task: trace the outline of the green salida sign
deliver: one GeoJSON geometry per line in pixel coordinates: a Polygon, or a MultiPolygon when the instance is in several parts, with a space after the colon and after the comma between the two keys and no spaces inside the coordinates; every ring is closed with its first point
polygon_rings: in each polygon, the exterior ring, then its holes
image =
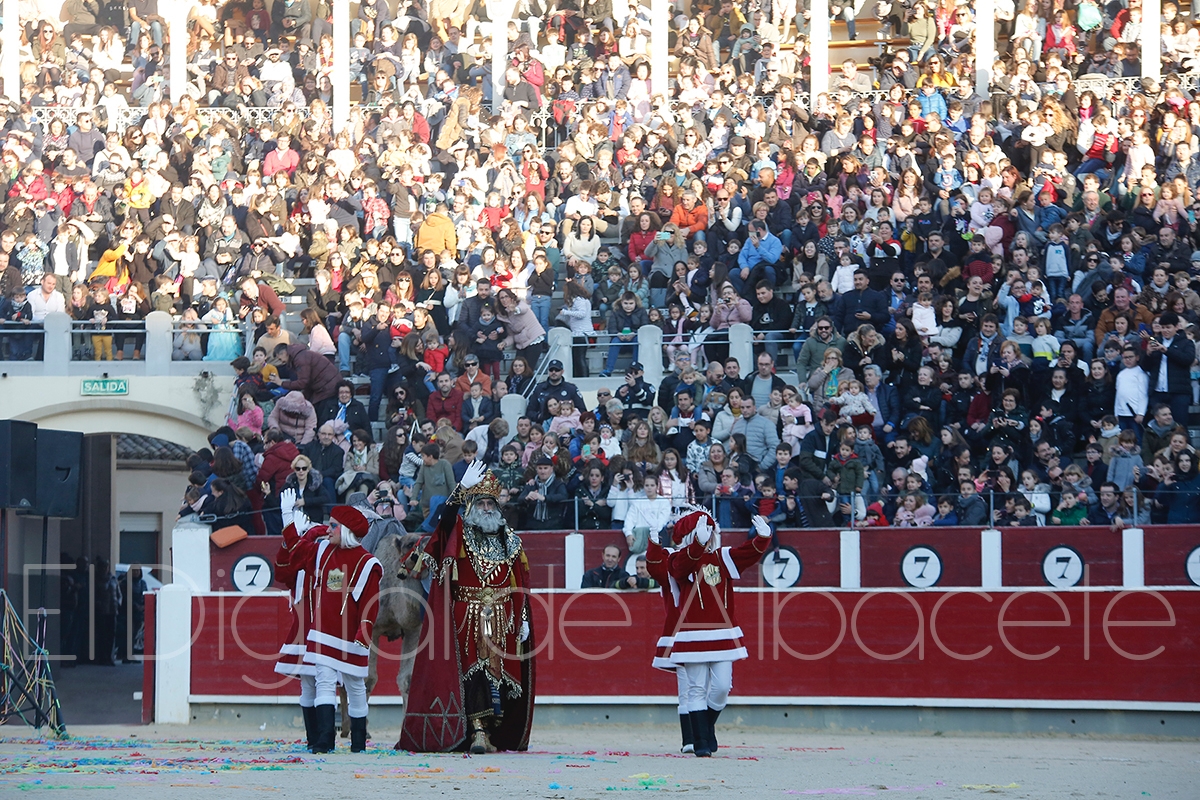
{"type": "Polygon", "coordinates": [[[127,395],[129,391],[129,379],[83,379],[81,385],[81,395],[86,396],[112,396],[127,395]]]}

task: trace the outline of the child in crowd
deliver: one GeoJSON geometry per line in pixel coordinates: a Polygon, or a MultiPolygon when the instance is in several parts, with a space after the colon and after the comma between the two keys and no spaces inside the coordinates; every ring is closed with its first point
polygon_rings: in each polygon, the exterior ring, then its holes
{"type": "Polygon", "coordinates": [[[829,460],[826,471],[838,493],[838,503],[849,507],[853,518],[861,519],[863,515],[859,512],[866,506],[862,495],[865,479],[863,464],[856,454],[854,441],[843,440],[838,446],[837,454],[829,460]]]}
{"type": "Polygon", "coordinates": [[[845,391],[828,399],[829,404],[839,407],[840,418],[847,420],[856,421],[856,419],[867,415],[874,416],[876,409],[869,396],[865,393],[863,384],[857,380],[850,380],[845,386],[845,391]]]}
{"type": "Polygon", "coordinates": [[[1051,515],[1050,523],[1054,525],[1083,525],[1086,518],[1086,508],[1081,504],[1086,497],[1083,493],[1063,492],[1057,507],[1051,515]]]}
{"type": "Polygon", "coordinates": [[[943,496],[939,498],[937,506],[937,513],[930,523],[933,526],[958,526],[958,519],[956,511],[956,504],[954,498],[947,496],[943,496]]]}

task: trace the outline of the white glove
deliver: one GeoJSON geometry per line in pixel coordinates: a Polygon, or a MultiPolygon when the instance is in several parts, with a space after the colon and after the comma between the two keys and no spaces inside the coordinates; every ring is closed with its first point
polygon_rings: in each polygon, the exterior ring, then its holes
{"type": "Polygon", "coordinates": [[[520,634],[520,642],[524,643],[528,640],[530,633],[530,626],[528,621],[524,621],[521,623],[520,634]]]}
{"type": "Polygon", "coordinates": [[[694,531],[696,542],[703,546],[707,544],[712,535],[712,530],[707,516],[701,515],[697,522],[694,531]]]}
{"type": "Polygon", "coordinates": [[[293,524],[297,494],[294,489],[288,488],[281,492],[280,497],[280,508],[284,527],[293,524]]]}
{"type": "Polygon", "coordinates": [[[470,488],[478,484],[482,481],[487,470],[486,464],[482,460],[477,460],[468,466],[460,484],[464,488],[470,488]]]}
{"type": "Polygon", "coordinates": [[[293,515],[292,522],[298,534],[302,536],[315,525],[302,511],[295,511],[293,515]]]}
{"type": "Polygon", "coordinates": [[[764,517],[760,515],[756,515],[752,517],[752,524],[757,536],[770,538],[772,533],[768,520],[764,517]]]}

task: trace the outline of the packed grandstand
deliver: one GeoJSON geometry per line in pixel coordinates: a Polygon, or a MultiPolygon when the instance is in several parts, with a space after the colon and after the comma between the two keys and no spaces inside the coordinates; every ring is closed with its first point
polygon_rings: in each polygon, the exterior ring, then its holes
{"type": "Polygon", "coordinates": [[[504,487],[503,509],[520,529],[625,529],[632,552],[645,548],[643,531],[685,503],[711,505],[722,526],[743,527],[758,513],[780,526],[1132,524],[1194,520],[1200,512],[1200,479],[1187,425],[1200,391],[1197,361],[1200,100],[1193,100],[1200,28],[1171,2],[1162,4],[1160,78],[1141,77],[1142,3],[995,3],[994,30],[982,37],[970,2],[832,2],[818,60],[835,66],[813,96],[810,9],[794,3],[680,3],[669,26],[667,85],[652,85],[651,8],[604,0],[506,5],[365,1],[351,11],[347,57],[336,52],[330,2],[199,2],[175,25],[154,0],[21,2],[20,89],[3,109],[5,204],[0,225],[0,344],[7,360],[42,358],[35,330],[50,312],[72,317],[74,359],[141,359],[148,313],[174,317],[174,359],[231,363],[238,377],[227,423],[195,457],[182,513],[210,514],[257,532],[279,532],[279,492],[294,487],[312,517],[353,496],[414,530],[428,525],[472,459],[490,463],[504,487]],[[638,343],[647,325],[661,328],[663,380],[648,385],[638,343]],[[752,363],[731,356],[731,329],[750,326],[752,363]],[[571,333],[569,363],[547,352],[555,326],[571,333]],[[527,399],[519,419],[500,413],[507,394],[527,399]],[[983,38],[996,49],[990,70],[974,59],[983,38]],[[187,48],[181,76],[171,68],[171,46],[187,48]],[[492,74],[496,42],[505,48],[503,76],[492,74]],[[344,92],[351,98],[347,119],[333,112],[344,92]]]}

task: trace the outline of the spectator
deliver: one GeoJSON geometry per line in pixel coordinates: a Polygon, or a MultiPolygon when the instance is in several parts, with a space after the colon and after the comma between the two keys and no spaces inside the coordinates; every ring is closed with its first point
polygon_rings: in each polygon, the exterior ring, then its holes
{"type": "Polygon", "coordinates": [[[541,456],[533,464],[535,473],[521,489],[518,498],[522,511],[522,526],[533,530],[552,530],[561,528],[563,524],[563,516],[569,496],[566,484],[555,475],[553,462],[548,458],[541,456]]]}
{"type": "Polygon", "coordinates": [[[644,553],[651,538],[657,537],[670,520],[673,512],[671,497],[659,495],[659,476],[652,472],[647,472],[642,480],[642,493],[633,496],[629,501],[628,512],[624,520],[623,529],[630,554],[644,553]]]}
{"type": "Polygon", "coordinates": [[[612,544],[604,548],[602,556],[602,564],[586,572],[582,579],[580,588],[588,589],[593,588],[606,589],[625,588],[628,584],[630,577],[620,565],[620,549],[612,544]]]}
{"type": "MultiPolygon", "coordinates": [[[[367,410],[354,396],[354,385],[346,380],[339,380],[336,384],[336,395],[328,397],[314,404],[317,417],[317,424],[321,425],[332,420],[342,424],[349,431],[360,429],[369,429],[370,425],[367,410]]],[[[295,364],[289,350],[289,360],[294,368],[295,364]]],[[[313,352],[300,350],[296,355],[300,355],[313,352]]]]}
{"type": "Polygon", "coordinates": [[[268,428],[279,430],[301,446],[313,440],[315,436],[318,419],[313,405],[299,391],[291,391],[277,400],[267,420],[268,428]]]}

